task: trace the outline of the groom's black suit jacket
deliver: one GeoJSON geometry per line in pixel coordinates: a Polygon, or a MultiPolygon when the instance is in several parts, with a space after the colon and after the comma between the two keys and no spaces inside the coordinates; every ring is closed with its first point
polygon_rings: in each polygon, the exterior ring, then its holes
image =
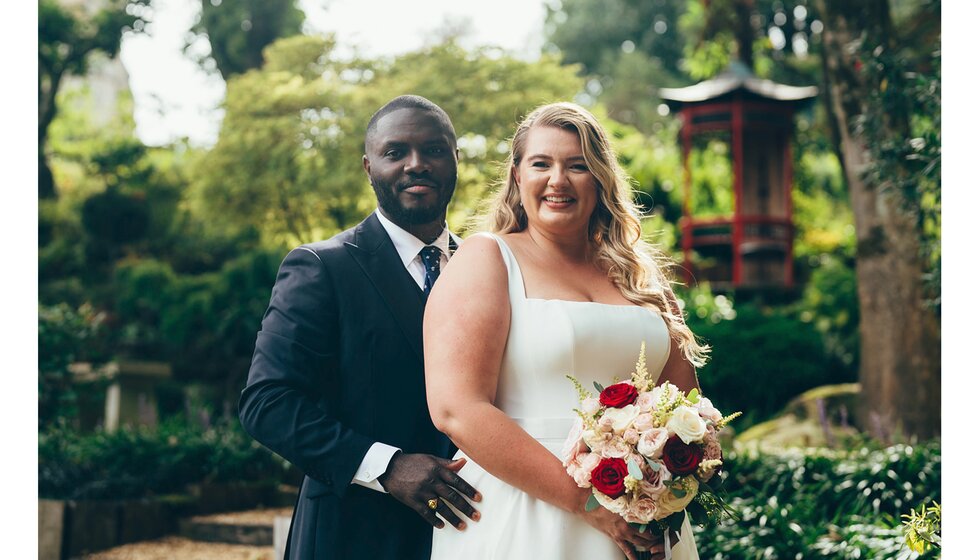
{"type": "Polygon", "coordinates": [[[293,515],[286,557],[310,559],[367,558],[428,559],[432,528],[416,513],[387,494],[350,483],[366,452],[376,440],[400,448],[406,453],[426,453],[448,458],[453,450],[450,441],[433,427],[426,404],[422,352],[423,294],[405,268],[377,216],[373,214],[357,226],[326,240],[292,249],[282,263],[258,336],[246,387],[240,399],[240,420],[247,431],[257,440],[298,467],[306,474],[293,515]]]}

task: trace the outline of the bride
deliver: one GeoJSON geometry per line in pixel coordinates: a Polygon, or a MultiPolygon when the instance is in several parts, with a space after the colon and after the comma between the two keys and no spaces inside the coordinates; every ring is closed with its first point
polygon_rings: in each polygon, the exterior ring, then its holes
{"type": "MultiPolygon", "coordinates": [[[[685,323],[661,266],[664,259],[641,239],[641,227],[624,172],[620,169],[606,133],[592,114],[571,102],[538,107],[519,126],[513,138],[508,178],[492,204],[491,233],[472,236],[458,250],[428,298],[423,324],[428,406],[436,427],[449,436],[468,460],[459,474],[482,492],[481,521],[469,523],[465,531],[434,531],[432,559],[582,559],[637,558],[637,549],[664,556],[663,534],[641,533],[606,508],[584,509],[591,490],[578,487],[558,458],[579,404],[576,391],[565,376],[572,375],[587,385],[628,378],[644,341],[650,373],[687,391],[698,386],[694,366],[703,364],[708,348],[698,343],[685,323]]],[[[699,558],[687,520],[671,550],[675,560],[699,558]]]]}

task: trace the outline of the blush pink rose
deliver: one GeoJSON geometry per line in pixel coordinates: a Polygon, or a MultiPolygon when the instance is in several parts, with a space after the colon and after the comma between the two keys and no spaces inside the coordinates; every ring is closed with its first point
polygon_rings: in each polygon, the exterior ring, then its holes
{"type": "Polygon", "coordinates": [[[654,428],[653,415],[649,413],[640,413],[633,422],[633,426],[638,432],[642,432],[654,428]]]}
{"type": "Polygon", "coordinates": [[[626,443],[630,445],[634,445],[638,442],[639,434],[637,430],[633,428],[629,428],[624,432],[623,439],[626,443]]]}
{"type": "Polygon", "coordinates": [[[723,417],[720,411],[714,407],[711,401],[705,397],[701,397],[696,407],[701,416],[706,419],[716,423],[720,421],[723,417]]]}
{"type": "Polygon", "coordinates": [[[579,487],[586,488],[591,487],[591,480],[592,472],[598,465],[600,460],[600,456],[594,453],[581,453],[568,465],[566,470],[579,487]]]}
{"type": "Polygon", "coordinates": [[[612,417],[605,415],[599,419],[598,424],[598,431],[603,432],[612,432],[613,430],[614,421],[612,417]]]}
{"type": "Polygon", "coordinates": [[[640,393],[635,404],[643,412],[651,412],[655,407],[657,400],[656,394],[650,391],[640,393]]]}
{"type": "Polygon", "coordinates": [[[626,521],[632,523],[639,523],[643,524],[648,523],[657,518],[658,510],[657,502],[649,497],[641,497],[634,500],[630,503],[623,516],[626,521]]]}
{"type": "Polygon", "coordinates": [[[585,445],[582,440],[582,436],[584,431],[584,426],[581,418],[576,418],[569,433],[561,451],[560,456],[565,467],[581,452],[585,450],[585,445]]]}
{"type": "Polygon", "coordinates": [[[604,457],[613,458],[624,458],[629,455],[631,451],[631,447],[622,437],[614,436],[599,445],[598,449],[593,450],[604,457]]]}
{"type": "Polygon", "coordinates": [[[664,446],[668,438],[668,431],[664,428],[653,428],[640,434],[640,437],[637,443],[637,451],[643,455],[652,459],[658,459],[662,455],[664,446]]]}

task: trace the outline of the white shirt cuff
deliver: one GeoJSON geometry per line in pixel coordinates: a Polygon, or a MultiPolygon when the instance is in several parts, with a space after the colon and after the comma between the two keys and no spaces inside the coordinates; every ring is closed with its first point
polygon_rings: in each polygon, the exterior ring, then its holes
{"type": "Polygon", "coordinates": [[[369,449],[362,460],[359,467],[355,473],[352,484],[357,484],[380,492],[387,493],[377,479],[377,478],[387,470],[390,461],[393,455],[401,449],[379,442],[375,442],[369,449]]]}

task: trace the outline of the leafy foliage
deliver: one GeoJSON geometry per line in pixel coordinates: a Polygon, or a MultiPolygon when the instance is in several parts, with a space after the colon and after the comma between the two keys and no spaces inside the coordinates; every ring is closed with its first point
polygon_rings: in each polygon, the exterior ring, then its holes
{"type": "Polygon", "coordinates": [[[116,309],[119,332],[118,347],[138,356],[170,359],[181,379],[209,380],[237,387],[244,382],[253,349],[255,335],[266,307],[281,257],[281,249],[248,252],[228,261],[217,271],[198,274],[177,274],[168,263],[150,258],[122,263],[117,269],[115,279],[116,309]]]}
{"type": "MultiPolygon", "coordinates": [[[[263,62],[263,49],[277,39],[299,34],[304,20],[304,14],[297,6],[295,0],[243,0],[222,2],[214,0],[201,0],[201,12],[198,20],[192,28],[192,32],[196,37],[206,39],[210,45],[210,52],[206,55],[196,56],[198,63],[207,70],[217,69],[225,80],[249,70],[260,68],[263,62]]],[[[196,52],[191,42],[186,49],[190,54],[196,52]]]]}
{"type": "Polygon", "coordinates": [[[696,530],[700,556],[705,559],[746,558],[758,559],[863,558],[888,559],[917,557],[905,548],[902,531],[897,522],[899,514],[920,503],[937,498],[940,485],[940,444],[937,440],[915,447],[902,445],[837,452],[792,450],[777,455],[745,451],[725,456],[729,503],[740,512],[742,519],[737,523],[725,523],[696,530]]]}
{"type": "Polygon", "coordinates": [[[923,504],[919,511],[913,510],[908,514],[902,514],[905,535],[905,541],[908,547],[914,552],[921,553],[933,548],[941,548],[941,506],[935,501],[928,508],[923,504]]]}
{"type": "Polygon", "coordinates": [[[68,366],[74,362],[87,360],[99,363],[107,358],[104,323],[105,315],[87,304],[76,309],[64,303],[51,306],[38,305],[38,409],[40,427],[48,426],[60,419],[71,419],[77,415],[77,395],[68,366]]]}
{"type": "Polygon", "coordinates": [[[218,143],[195,167],[197,201],[209,218],[232,229],[256,223],[267,241],[291,245],[325,238],[356,223],[376,204],[361,164],[364,129],[374,111],[393,97],[408,92],[424,95],[447,110],[460,134],[461,160],[456,195],[450,210],[451,223],[461,223],[472,214],[496,172],[495,159],[504,156],[500,147],[524,112],[541,103],[570,97],[578,83],[572,70],[549,58],[533,63],[520,61],[491,48],[468,53],[450,41],[391,61],[377,60],[339,61],[331,38],[299,36],[277,41],[266,50],[267,64],[261,69],[229,80],[224,123],[218,143]]]}
{"type": "Polygon", "coordinates": [[[57,95],[66,75],[85,75],[92,54],[98,52],[113,57],[119,52],[123,32],[140,32],[145,28],[150,0],[109,0],[97,11],[87,14],[82,6],[68,7],[55,0],[39,0],[38,5],[38,112],[39,198],[52,198],[56,196],[54,179],[49,168],[45,151],[48,128],[58,112],[57,95]]]}
{"type": "Polygon", "coordinates": [[[285,471],[284,462],[248,436],[235,419],[224,421],[211,426],[173,418],[155,430],[125,428],[112,433],[100,432],[84,435],[59,425],[40,432],[38,442],[38,475],[39,497],[59,499],[128,499],[183,492],[188,484],[204,482],[281,481],[285,471]]]}
{"type": "Polygon", "coordinates": [[[793,398],[807,390],[817,386],[855,380],[853,373],[841,367],[825,350],[821,334],[810,324],[802,321],[788,309],[762,307],[752,304],[736,304],[732,310],[723,299],[721,310],[701,317],[700,306],[689,304],[685,308],[696,310],[688,320],[692,330],[712,347],[712,359],[697,373],[703,389],[720,410],[742,410],[745,416],[738,423],[742,426],[767,419],[793,398]]]}
{"type": "Polygon", "coordinates": [[[868,88],[871,96],[865,104],[866,110],[852,124],[865,138],[870,163],[864,170],[865,180],[883,190],[899,194],[902,201],[902,209],[914,216],[921,247],[929,306],[938,314],[941,306],[941,84],[940,39],[938,31],[929,31],[928,26],[939,20],[940,4],[938,0],[921,2],[921,12],[916,16],[921,22],[915,25],[926,36],[891,40],[865,35],[860,49],[861,75],[868,83],[879,86],[868,88]]]}

